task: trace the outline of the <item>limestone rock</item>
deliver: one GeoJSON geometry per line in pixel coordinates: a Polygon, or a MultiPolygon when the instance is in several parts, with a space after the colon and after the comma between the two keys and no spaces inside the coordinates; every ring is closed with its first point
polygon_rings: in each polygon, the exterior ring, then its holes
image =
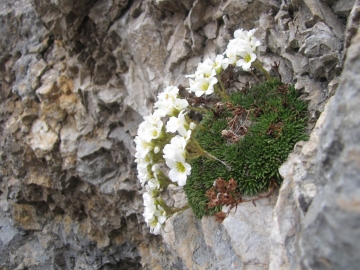
{"type": "Polygon", "coordinates": [[[210,40],[211,39],[215,39],[217,37],[218,29],[218,23],[217,21],[213,21],[205,26],[204,29],[205,36],[210,40]]]}
{"type": "Polygon", "coordinates": [[[169,246],[171,251],[178,254],[181,260],[181,269],[221,269],[222,267],[226,267],[230,269],[241,269],[242,264],[235,252],[233,247],[229,244],[230,238],[223,226],[215,222],[214,218],[208,218],[201,221],[197,220],[190,209],[179,215],[174,215],[171,219],[167,220],[163,235],[165,243],[169,246]],[[187,227],[183,225],[187,223],[187,227]],[[183,236],[187,234],[187,238],[183,236]]]}
{"type": "Polygon", "coordinates": [[[24,204],[26,205],[15,204],[14,207],[13,211],[14,223],[15,226],[18,226],[24,230],[41,230],[43,226],[39,223],[36,212],[36,208],[30,205],[24,204]]]}
{"type": "Polygon", "coordinates": [[[194,31],[200,28],[203,24],[204,23],[203,18],[205,14],[206,8],[206,2],[203,0],[196,0],[193,5],[193,6],[190,11],[186,20],[186,23],[190,30],[194,31]]]}
{"type": "MultiPolygon", "coordinates": [[[[248,202],[240,204],[237,207],[232,209],[229,215],[223,220],[223,225],[230,237],[232,245],[237,255],[240,259],[242,263],[242,269],[268,269],[270,244],[269,238],[272,228],[272,223],[273,209],[277,198],[277,194],[274,194],[266,199],[262,199],[253,203],[248,202]],[[240,242],[239,239],[243,239],[240,242]]],[[[224,208],[223,211],[227,212],[224,208]]]]}
{"type": "Polygon", "coordinates": [[[99,30],[102,32],[106,32],[110,25],[121,13],[123,9],[127,7],[128,1],[126,0],[118,0],[114,1],[112,0],[108,0],[106,1],[97,1],[91,9],[88,15],[94,22],[99,30]]]}
{"type": "Polygon", "coordinates": [[[280,167],[279,171],[284,180],[281,187],[276,205],[274,209],[273,226],[271,233],[270,252],[270,262],[269,269],[290,269],[297,265],[296,256],[296,245],[299,235],[299,225],[310,204],[320,188],[309,176],[314,172],[315,160],[320,140],[320,134],[323,127],[327,111],[326,109],[321,115],[310,137],[309,141],[301,144],[299,153],[290,154],[288,160],[280,167]]]}
{"type": "Polygon", "coordinates": [[[344,0],[340,1],[337,1],[337,2],[333,4],[332,9],[333,9],[335,13],[345,18],[347,18],[349,15],[354,5],[356,0],[344,0]]]}
{"type": "Polygon", "coordinates": [[[358,128],[353,129],[350,127],[357,127],[359,123],[357,115],[359,98],[356,93],[360,86],[358,80],[357,72],[360,67],[360,59],[359,48],[360,37],[358,33],[348,51],[341,82],[336,93],[329,106],[328,112],[320,138],[321,142],[316,162],[315,175],[323,183],[323,188],[314,199],[302,223],[299,244],[299,262],[305,267],[311,269],[329,267],[337,269],[345,268],[350,269],[356,269],[360,259],[356,255],[359,251],[359,246],[356,240],[360,233],[356,225],[360,219],[358,199],[359,191],[359,150],[358,144],[359,137],[358,128]]]}
{"type": "Polygon", "coordinates": [[[359,23],[360,3],[359,1],[355,1],[355,2],[348,18],[347,22],[345,38],[345,43],[344,47],[347,48],[350,46],[352,38],[355,36],[358,30],[359,23]]]}
{"type": "Polygon", "coordinates": [[[38,119],[33,124],[31,129],[31,133],[29,139],[29,143],[32,149],[36,152],[39,157],[41,157],[52,150],[55,144],[58,140],[58,136],[49,126],[44,120],[38,119]]]}
{"type": "MultiPolygon", "coordinates": [[[[344,80],[340,77],[346,50],[354,39],[359,25],[359,1],[328,0],[164,0],[149,1],[106,0],[0,0],[2,35],[0,36],[0,269],[291,269],[291,267],[315,268],[323,262],[335,265],[335,268],[351,269],[356,264],[356,254],[352,258],[343,253],[359,251],[343,229],[334,243],[329,237],[331,230],[319,231],[331,223],[339,228],[342,221],[348,231],[357,234],[356,185],[345,186],[345,178],[356,180],[356,93],[344,89],[355,89],[357,86],[349,67],[358,63],[355,46],[350,50],[344,80]],[[239,205],[222,224],[217,224],[211,216],[197,221],[190,210],[175,215],[167,221],[163,236],[151,236],[142,215],[141,187],[136,178],[133,140],[143,116],[150,112],[158,92],[169,85],[188,87],[188,80],[183,75],[195,73],[198,62],[223,52],[235,29],[257,28],[256,36],[262,41],[257,54],[271,74],[277,74],[271,67],[274,61],[280,62],[279,72],[284,82],[295,84],[302,98],[309,102],[309,127],[315,126],[309,142],[296,145],[296,153],[292,154],[280,170],[285,179],[275,206],[276,196],[252,204],[239,205]],[[337,113],[331,109],[331,117],[325,116],[328,108],[318,120],[326,102],[333,93],[339,107],[337,113]],[[326,119],[328,134],[319,137],[326,119]],[[318,173],[318,160],[326,163],[318,173]],[[326,261],[316,257],[315,247],[326,261]],[[329,243],[335,248],[329,251],[324,248],[329,243]],[[311,241],[327,243],[322,247],[311,241]],[[337,243],[350,248],[340,249],[337,243]],[[324,141],[330,145],[318,147],[324,141]],[[335,164],[333,169],[325,161],[335,164]],[[322,201],[327,207],[321,208],[322,201]]],[[[183,192],[174,186],[166,195],[169,203],[181,208],[187,202],[183,192]]],[[[242,72],[239,81],[255,82],[254,76],[242,72]]]]}

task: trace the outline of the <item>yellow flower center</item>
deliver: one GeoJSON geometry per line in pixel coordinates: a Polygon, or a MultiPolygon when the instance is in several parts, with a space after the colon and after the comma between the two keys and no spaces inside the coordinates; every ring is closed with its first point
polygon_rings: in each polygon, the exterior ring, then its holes
{"type": "Polygon", "coordinates": [[[176,165],[177,170],[182,173],[186,172],[186,169],[183,163],[179,162],[177,162],[176,165]]]}
{"type": "Polygon", "coordinates": [[[204,83],[201,85],[201,89],[205,91],[207,91],[209,87],[209,83],[204,83]]]}
{"type": "Polygon", "coordinates": [[[251,61],[251,57],[250,54],[247,54],[244,58],[245,62],[247,62],[247,63],[251,61]]]}
{"type": "Polygon", "coordinates": [[[156,227],[157,223],[158,223],[157,219],[153,219],[150,223],[150,227],[156,227]]]}

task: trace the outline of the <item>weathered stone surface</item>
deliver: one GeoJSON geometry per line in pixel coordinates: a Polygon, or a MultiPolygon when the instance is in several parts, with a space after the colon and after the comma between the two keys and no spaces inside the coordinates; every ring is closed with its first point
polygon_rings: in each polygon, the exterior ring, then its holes
{"type": "Polygon", "coordinates": [[[345,39],[345,43],[344,47],[347,48],[350,46],[352,38],[357,34],[359,26],[360,18],[360,1],[358,0],[356,0],[349,16],[347,20],[346,30],[345,39]]]}
{"type": "MultiPolygon", "coordinates": [[[[136,179],[133,139],[143,116],[150,112],[157,93],[168,85],[189,85],[184,75],[193,73],[199,61],[223,52],[235,29],[258,27],[256,35],[262,42],[257,54],[269,71],[274,61],[280,62],[279,72],[285,83],[294,83],[302,97],[309,102],[310,122],[314,125],[328,97],[338,93],[347,80],[338,82],[346,49],[356,34],[359,23],[359,1],[329,0],[325,1],[303,0],[290,1],[268,0],[154,1],[96,0],[20,0],[10,1],[0,0],[0,20],[2,32],[0,39],[0,123],[2,131],[0,138],[0,268],[13,269],[238,269],[288,269],[292,267],[317,268],[318,259],[313,249],[318,247],[326,259],[329,254],[338,260],[334,267],[352,269],[342,262],[356,263],[327,238],[332,233],[318,231],[321,227],[348,219],[357,222],[356,189],[348,191],[339,177],[339,200],[330,201],[335,188],[329,184],[331,175],[348,170],[324,168],[328,174],[313,182],[317,149],[322,140],[319,134],[325,115],[320,118],[309,142],[299,144],[281,170],[285,179],[274,211],[275,197],[257,202],[257,206],[243,204],[220,225],[208,217],[198,222],[189,210],[168,220],[163,238],[151,236],[143,221],[140,186],[136,179]],[[328,252],[318,245],[309,246],[315,233],[320,242],[329,243],[336,248],[328,252]],[[322,197],[331,210],[322,213],[320,205],[322,197]],[[274,212],[273,224],[269,221],[274,212]],[[319,217],[318,222],[310,217],[319,217]],[[335,209],[344,211],[341,215],[335,209]]],[[[174,187],[167,194],[168,203],[181,208],[186,201],[183,191],[174,187]]],[[[355,123],[339,127],[343,132],[336,135],[345,144],[354,140],[345,130],[356,130],[355,123]]],[[[356,156],[355,151],[346,167],[344,154],[342,164],[355,174],[356,156]]],[[[350,100],[339,111],[353,115],[349,108],[357,101],[350,100]]],[[[336,158],[328,148],[322,147],[323,157],[336,158]]],[[[243,73],[239,80],[255,82],[254,78],[243,73]]],[[[335,240],[348,244],[347,237],[344,232],[335,240]]],[[[351,249],[344,249],[351,255],[358,247],[349,240],[351,249]]],[[[332,119],[337,119],[337,113],[332,113],[332,119]]],[[[348,123],[345,115],[341,122],[348,123]]]]}
{"type": "Polygon", "coordinates": [[[58,136],[44,120],[38,119],[33,124],[31,129],[31,133],[29,139],[29,143],[32,149],[36,152],[39,157],[41,157],[45,154],[51,151],[53,148],[58,139],[58,136]]]}
{"type": "Polygon", "coordinates": [[[105,1],[97,1],[91,9],[88,15],[96,25],[100,32],[106,32],[108,29],[110,25],[121,13],[124,8],[126,8],[127,4],[128,4],[128,0],[107,0],[105,1]]]}
{"type": "Polygon", "coordinates": [[[166,225],[164,229],[164,241],[169,247],[171,252],[178,254],[182,264],[180,269],[221,269],[225,267],[231,269],[242,269],[242,262],[236,254],[232,245],[229,245],[230,238],[224,227],[215,221],[213,217],[209,218],[205,218],[201,221],[196,219],[191,210],[187,210],[182,213],[175,215],[166,221],[166,225]]]}
{"type": "Polygon", "coordinates": [[[296,244],[298,240],[299,230],[300,223],[310,204],[317,193],[320,186],[315,183],[314,179],[310,177],[314,172],[315,160],[320,140],[320,134],[323,127],[327,111],[326,109],[319,118],[315,127],[312,132],[308,142],[302,142],[297,144],[298,152],[289,155],[288,160],[280,167],[279,171],[284,180],[279,192],[279,197],[274,208],[273,225],[271,230],[270,253],[270,262],[269,269],[291,269],[297,265],[296,256],[296,244]]]}
{"type": "Polygon", "coordinates": [[[359,229],[357,225],[360,220],[359,195],[359,185],[360,181],[359,174],[360,167],[359,158],[360,154],[359,143],[360,137],[358,111],[359,97],[357,93],[360,87],[357,74],[360,67],[360,33],[353,40],[352,45],[347,52],[346,60],[339,87],[329,106],[328,112],[320,138],[321,142],[316,160],[315,177],[319,179],[323,186],[321,190],[314,199],[302,222],[298,252],[300,265],[304,268],[313,269],[329,268],[340,269],[356,269],[360,263],[357,255],[360,250],[357,239],[360,235],[359,229]]]}
{"type": "Polygon", "coordinates": [[[357,0],[340,0],[342,1],[337,1],[337,2],[333,4],[332,8],[335,13],[345,18],[347,18],[349,15],[356,1],[357,0]]]}
{"type": "Polygon", "coordinates": [[[205,24],[204,31],[205,35],[209,40],[211,39],[215,39],[217,37],[218,31],[218,22],[216,21],[214,21],[210,23],[206,25],[205,24]]]}
{"type": "Polygon", "coordinates": [[[277,198],[277,194],[273,194],[269,198],[260,200],[253,204],[250,202],[240,204],[237,208],[232,209],[228,217],[223,221],[223,225],[231,239],[232,244],[236,253],[241,260],[243,265],[241,269],[268,269],[269,263],[269,254],[270,246],[269,235],[272,229],[272,221],[273,211],[277,198]]]}
{"type": "Polygon", "coordinates": [[[204,23],[203,19],[205,14],[206,8],[206,1],[202,0],[196,0],[193,5],[190,11],[186,20],[186,23],[190,30],[194,31],[199,29],[203,24],[204,23]]]}

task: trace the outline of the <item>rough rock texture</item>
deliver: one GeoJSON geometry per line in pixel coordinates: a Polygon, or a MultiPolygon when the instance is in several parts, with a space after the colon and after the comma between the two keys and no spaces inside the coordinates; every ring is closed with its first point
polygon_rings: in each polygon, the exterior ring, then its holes
{"type": "Polygon", "coordinates": [[[275,224],[272,236],[273,247],[271,265],[273,269],[293,269],[299,265],[302,269],[357,269],[359,264],[358,254],[360,250],[357,239],[360,233],[357,225],[360,220],[359,197],[359,168],[359,120],[357,115],[358,111],[359,98],[357,94],[359,87],[357,71],[360,63],[360,34],[353,38],[353,45],[349,48],[345,65],[337,92],[329,102],[326,114],[322,114],[318,122],[319,127],[314,130],[312,139],[304,145],[300,155],[292,155],[280,170],[285,178],[275,210],[275,224]]]}
{"type": "MultiPolygon", "coordinates": [[[[343,268],[350,269],[355,263],[358,246],[350,239],[359,214],[356,201],[357,153],[356,91],[359,84],[352,84],[358,61],[356,46],[349,50],[347,70],[340,79],[346,50],[355,38],[359,23],[360,1],[328,0],[324,1],[306,0],[180,0],[104,0],[16,0],[12,1],[0,0],[0,128],[0,269],[225,269],[288,269],[297,267],[318,269],[343,268]],[[328,98],[336,94],[327,114],[315,128],[310,143],[300,143],[281,170],[285,180],[275,207],[276,195],[253,205],[242,205],[219,226],[211,217],[197,222],[189,210],[168,220],[163,236],[151,236],[143,221],[141,191],[136,176],[133,139],[143,115],[149,113],[158,91],[168,85],[188,85],[184,75],[193,73],[199,60],[222,53],[235,28],[259,28],[256,34],[262,43],[258,53],[266,69],[270,70],[274,61],[280,61],[280,74],[284,82],[295,83],[297,89],[309,103],[309,129],[313,128],[328,98]],[[342,220],[349,220],[344,233],[333,239],[331,230],[339,231],[342,220]],[[343,185],[349,179],[353,179],[354,186],[343,185]],[[323,244],[309,244],[316,240],[323,244]],[[322,227],[330,228],[320,233],[322,227]],[[329,133],[320,135],[323,129],[329,133]]],[[[180,191],[172,190],[168,200],[184,198],[180,191]]],[[[253,76],[243,73],[239,80],[255,82],[253,76]]],[[[233,90],[241,88],[239,83],[233,90]]]]}
{"type": "Polygon", "coordinates": [[[360,124],[358,115],[360,98],[358,92],[360,86],[358,78],[358,71],[360,67],[360,32],[354,38],[347,54],[346,61],[340,84],[336,93],[329,106],[328,112],[321,135],[321,143],[316,158],[315,176],[321,188],[308,210],[303,220],[300,233],[298,248],[298,256],[300,264],[303,268],[314,269],[354,269],[358,268],[360,261],[359,255],[360,247],[357,240],[360,235],[360,230],[357,225],[360,221],[360,206],[359,202],[360,188],[360,150],[359,146],[360,138],[359,130],[360,124]]]}

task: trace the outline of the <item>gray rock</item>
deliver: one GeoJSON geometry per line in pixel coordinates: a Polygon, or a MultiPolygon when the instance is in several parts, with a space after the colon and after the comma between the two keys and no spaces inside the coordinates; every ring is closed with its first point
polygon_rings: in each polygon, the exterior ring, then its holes
{"type": "Polygon", "coordinates": [[[328,94],[330,97],[334,95],[335,95],[337,89],[340,82],[340,78],[338,77],[335,78],[329,82],[328,87],[328,94]]]}
{"type": "Polygon", "coordinates": [[[195,31],[199,29],[203,24],[204,23],[203,18],[205,14],[206,8],[206,2],[203,0],[196,0],[193,5],[192,9],[190,11],[186,20],[186,23],[190,30],[195,31]]]}
{"type": "Polygon", "coordinates": [[[217,37],[218,31],[218,22],[216,21],[214,21],[210,23],[206,25],[205,24],[204,31],[205,35],[209,40],[211,39],[215,39],[217,37]]]}
{"type": "Polygon", "coordinates": [[[122,10],[126,8],[128,3],[128,0],[107,0],[105,1],[97,1],[91,9],[88,15],[96,25],[99,30],[100,31],[105,33],[108,29],[111,23],[121,14],[122,10]]]}
{"type": "Polygon", "coordinates": [[[174,215],[171,219],[167,220],[163,235],[164,241],[169,247],[171,251],[178,254],[183,264],[183,269],[220,269],[224,267],[231,269],[241,269],[242,264],[235,252],[233,246],[229,244],[230,238],[223,226],[216,222],[213,217],[204,219],[201,221],[197,220],[190,210],[185,210],[183,213],[174,215]],[[183,225],[187,223],[187,227],[183,225]]]}
{"type": "Polygon", "coordinates": [[[357,0],[340,0],[342,1],[338,1],[332,5],[332,8],[335,13],[345,18],[347,18],[349,15],[356,1],[357,0]]]}
{"type": "Polygon", "coordinates": [[[231,240],[230,240],[238,257],[240,258],[243,265],[241,269],[268,269],[269,261],[269,253],[270,245],[269,238],[272,228],[271,224],[274,206],[277,198],[277,194],[274,194],[268,198],[257,201],[253,204],[250,202],[240,204],[230,212],[229,216],[224,219],[223,224],[231,240]],[[243,239],[240,242],[239,239],[243,239]]]}
{"type": "Polygon", "coordinates": [[[344,47],[347,48],[350,46],[352,38],[356,35],[358,30],[359,24],[360,5],[360,1],[355,1],[354,5],[349,16],[347,21],[345,39],[345,43],[344,47]]]}
{"type": "MultiPolygon", "coordinates": [[[[340,184],[339,201],[331,202],[335,188],[329,184],[329,177],[348,171],[355,174],[356,157],[349,155],[349,170],[324,164],[323,174],[314,177],[321,128],[327,109],[319,121],[308,143],[299,143],[281,170],[285,180],[275,207],[275,196],[254,205],[239,205],[237,212],[230,214],[223,224],[215,223],[214,218],[195,219],[189,210],[168,220],[163,238],[151,236],[143,221],[140,185],[136,178],[133,140],[143,116],[150,112],[158,92],[168,85],[189,85],[183,74],[193,74],[199,61],[223,52],[235,29],[258,28],[256,36],[263,42],[257,53],[265,68],[276,74],[269,65],[280,61],[279,71],[285,83],[294,83],[302,98],[309,102],[310,127],[314,125],[328,98],[353,79],[338,81],[346,49],[357,32],[359,20],[359,0],[355,3],[349,15],[351,1],[333,0],[320,1],[308,0],[285,1],[273,0],[150,1],[40,0],[0,1],[1,34],[0,39],[0,127],[0,209],[0,268],[9,269],[221,269],[265,269],[269,264],[271,269],[315,268],[320,261],[313,248],[318,248],[323,258],[336,266],[351,269],[344,261],[356,264],[335,243],[346,243],[344,250],[351,255],[357,248],[345,231],[334,242],[329,240],[331,230],[320,232],[320,228],[343,221],[348,230],[355,233],[344,220],[357,222],[356,213],[355,186],[347,192],[341,177],[333,183],[340,184]],[[316,243],[309,247],[313,238],[335,246],[330,252],[316,243]],[[323,197],[327,207],[323,212],[320,201],[323,197]],[[326,258],[329,253],[338,263],[326,258]],[[341,214],[332,209],[343,209],[341,214]]],[[[169,203],[181,208],[187,200],[181,190],[172,188],[166,195],[169,203]]],[[[349,131],[357,129],[355,121],[352,126],[338,126],[345,151],[348,144],[358,137],[349,131]]],[[[321,147],[322,158],[333,161],[338,152],[335,144],[332,148],[321,147]]],[[[253,76],[241,72],[239,80],[255,82],[253,76]]],[[[357,100],[343,97],[348,103],[340,111],[344,112],[357,100]]],[[[348,123],[345,115],[340,122],[333,112],[331,117],[334,123],[348,123]]],[[[344,160],[331,163],[346,165],[344,160]]],[[[350,110],[351,119],[357,120],[350,110]]]]}
{"type": "Polygon", "coordinates": [[[318,155],[317,155],[315,176],[320,179],[324,186],[314,199],[302,223],[299,244],[299,257],[301,266],[308,269],[357,269],[359,262],[358,254],[360,249],[357,239],[360,235],[359,229],[357,225],[360,220],[360,214],[358,206],[359,191],[359,171],[360,165],[358,161],[360,150],[358,146],[360,137],[358,130],[359,123],[357,115],[359,99],[357,92],[360,86],[358,82],[358,71],[360,67],[360,36],[358,33],[348,51],[341,82],[329,106],[329,110],[320,139],[321,141],[318,155]]]}

